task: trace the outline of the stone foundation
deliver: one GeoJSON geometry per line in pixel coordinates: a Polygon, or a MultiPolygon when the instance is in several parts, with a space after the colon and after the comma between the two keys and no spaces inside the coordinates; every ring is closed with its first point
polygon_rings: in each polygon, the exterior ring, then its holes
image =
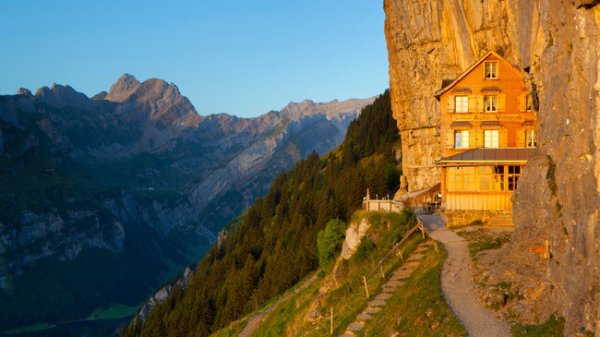
{"type": "Polygon", "coordinates": [[[491,223],[494,219],[506,217],[512,213],[504,211],[469,210],[447,210],[442,212],[442,216],[446,222],[446,226],[450,228],[462,227],[470,225],[476,221],[481,221],[483,225],[487,225],[491,223]]]}

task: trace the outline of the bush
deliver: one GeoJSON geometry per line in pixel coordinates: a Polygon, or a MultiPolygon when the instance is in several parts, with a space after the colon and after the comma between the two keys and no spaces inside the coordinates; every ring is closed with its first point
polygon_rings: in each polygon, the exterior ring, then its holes
{"type": "Polygon", "coordinates": [[[333,219],[328,222],[324,230],[319,231],[317,238],[317,243],[319,263],[324,270],[328,270],[332,267],[336,257],[342,245],[342,243],[345,237],[346,224],[340,219],[333,219]]]}

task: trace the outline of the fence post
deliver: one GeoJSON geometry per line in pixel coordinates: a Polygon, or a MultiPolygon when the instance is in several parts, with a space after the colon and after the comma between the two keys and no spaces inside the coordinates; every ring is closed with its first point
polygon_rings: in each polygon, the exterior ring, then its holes
{"type": "Polygon", "coordinates": [[[333,314],[333,306],[331,306],[330,313],[330,335],[333,335],[334,322],[333,317],[334,317],[333,314]]]}
{"type": "Polygon", "coordinates": [[[385,279],[385,274],[383,270],[383,266],[381,265],[380,264],[380,269],[382,276],[383,279],[385,279]]]}
{"type": "Polygon", "coordinates": [[[363,280],[366,294],[367,299],[368,298],[370,297],[368,288],[368,284],[365,276],[363,276],[363,280]]]}

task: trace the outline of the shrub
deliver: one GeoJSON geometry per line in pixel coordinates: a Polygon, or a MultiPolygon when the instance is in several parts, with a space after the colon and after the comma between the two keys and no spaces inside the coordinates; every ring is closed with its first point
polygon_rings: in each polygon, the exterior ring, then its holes
{"type": "Polygon", "coordinates": [[[336,257],[340,250],[342,244],[345,237],[346,223],[339,219],[333,219],[328,222],[325,228],[318,233],[317,240],[318,256],[320,265],[325,271],[332,267],[336,257]]]}

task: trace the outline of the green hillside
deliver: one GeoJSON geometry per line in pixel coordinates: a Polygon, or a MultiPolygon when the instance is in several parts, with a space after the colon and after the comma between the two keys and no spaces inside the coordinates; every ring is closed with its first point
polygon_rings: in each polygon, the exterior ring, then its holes
{"type": "Polygon", "coordinates": [[[299,163],[291,171],[279,175],[273,182],[267,195],[256,202],[245,214],[242,221],[234,229],[230,229],[225,240],[212,248],[199,265],[197,271],[185,289],[176,291],[165,301],[154,309],[144,324],[135,322],[122,332],[122,336],[206,336],[265,303],[289,288],[318,268],[317,235],[331,219],[338,219],[347,222],[355,210],[359,208],[367,187],[374,194],[382,196],[396,190],[399,176],[397,168],[396,149],[400,147],[396,122],[392,117],[389,92],[385,92],[371,105],[364,109],[358,119],[350,124],[345,141],[335,150],[321,158],[315,153],[299,163]]]}

